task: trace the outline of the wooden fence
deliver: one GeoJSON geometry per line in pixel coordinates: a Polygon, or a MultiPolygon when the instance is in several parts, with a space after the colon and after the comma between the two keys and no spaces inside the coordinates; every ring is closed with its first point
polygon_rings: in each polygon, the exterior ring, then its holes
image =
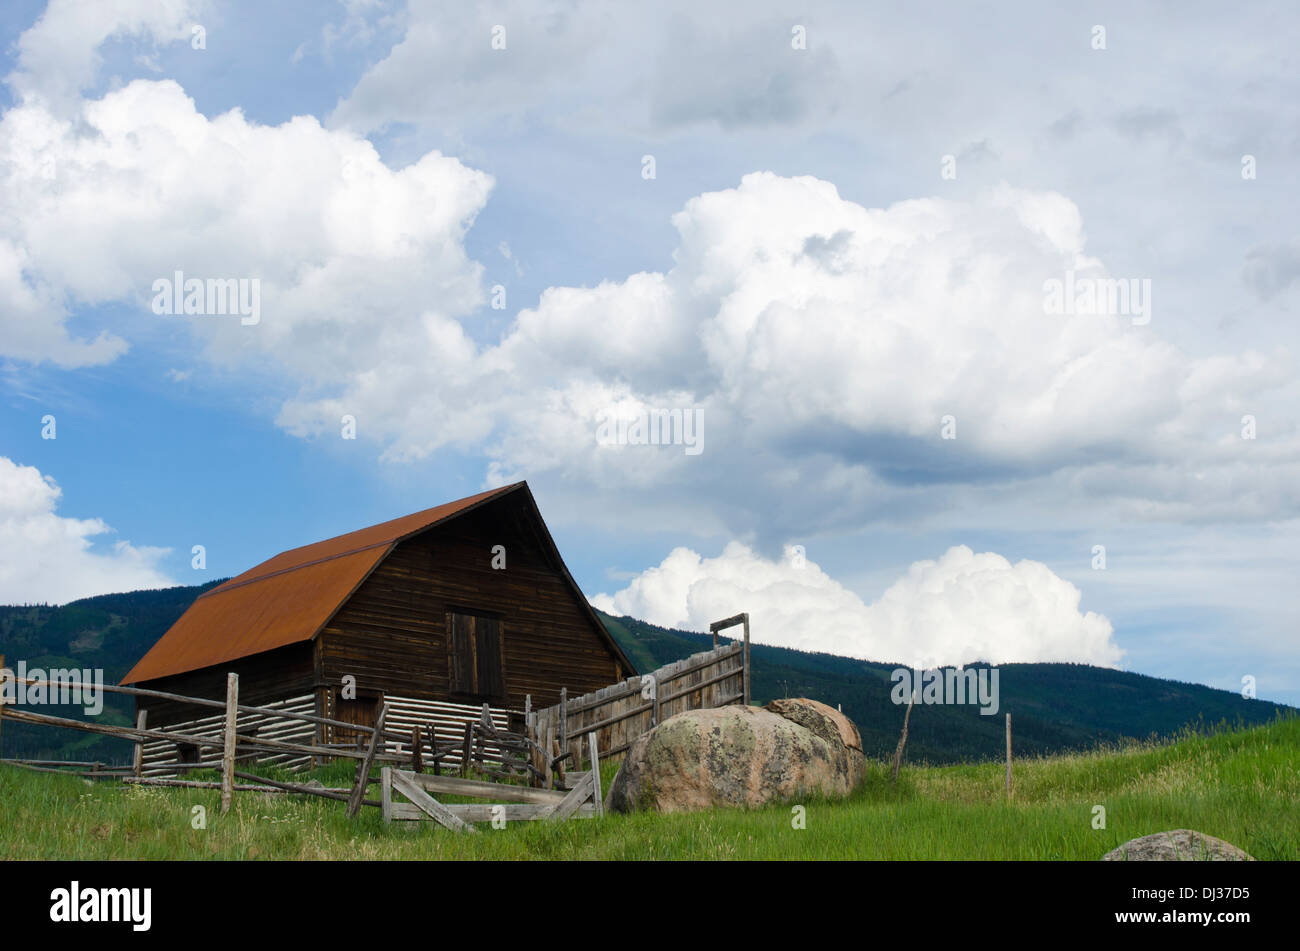
{"type": "Polygon", "coordinates": [[[595,733],[601,757],[617,756],[625,752],[637,738],[668,717],[687,710],[709,708],[745,701],[748,693],[747,641],[725,644],[659,668],[650,674],[631,677],[624,681],[572,699],[563,693],[561,703],[529,713],[528,724],[544,749],[558,748],[572,754],[571,763],[574,769],[582,762],[585,736],[595,733]]]}
{"type": "MultiPolygon", "coordinates": [[[[509,711],[395,697],[384,702],[374,728],[313,714],[314,699],[310,694],[257,707],[239,704],[238,676],[230,673],[225,700],[192,698],[145,688],[102,685],[107,692],[175,701],[213,710],[212,714],[166,729],[148,728],[146,711],[140,711],[134,727],[75,720],[26,710],[0,708],[0,718],[124,738],[136,743],[132,766],[104,769],[101,764],[43,761],[8,761],[28,769],[78,772],[137,783],[222,789],[222,812],[227,812],[234,790],[299,792],[345,801],[352,816],[364,805],[381,806],[381,802],[364,798],[372,764],[411,764],[412,773],[403,773],[395,782],[418,792],[413,804],[427,806],[418,789],[423,747],[427,742],[435,772],[454,761],[467,768],[470,754],[479,764],[495,755],[505,760],[509,711]],[[238,771],[238,762],[253,760],[297,769],[327,758],[350,758],[358,764],[352,789],[331,789],[271,780],[238,771]],[[190,781],[180,777],[192,769],[220,769],[221,783],[190,781]],[[338,730],[349,742],[329,742],[338,730]],[[257,783],[236,785],[236,777],[257,783]]],[[[566,818],[575,811],[599,815],[599,758],[622,755],[644,732],[676,713],[750,700],[748,615],[742,614],[711,625],[715,648],[573,699],[562,689],[559,705],[523,712],[526,735],[516,738],[531,749],[531,772],[552,791],[556,784],[552,770],[580,771],[587,752],[589,788],[579,802],[564,798],[556,813],[566,818]],[[744,624],[743,641],[719,645],[718,630],[744,624]]],[[[470,822],[482,809],[463,811],[470,822]]],[[[391,798],[391,777],[384,794],[391,798]]]]}
{"type": "MultiPolygon", "coordinates": [[[[20,709],[0,709],[0,718],[127,739],[136,742],[136,753],[128,775],[122,777],[127,782],[221,788],[223,813],[229,810],[231,793],[238,788],[264,788],[268,783],[289,791],[302,791],[336,798],[348,790],[316,790],[295,784],[273,784],[256,776],[262,787],[235,786],[237,760],[270,758],[277,761],[304,763],[314,758],[339,757],[358,760],[358,785],[363,793],[370,764],[377,762],[405,762],[407,758],[382,752],[384,741],[404,739],[384,731],[381,719],[374,729],[301,712],[295,700],[261,708],[238,703],[238,675],[228,675],[226,700],[220,701],[187,697],[143,688],[103,685],[97,689],[134,696],[160,698],[221,710],[215,728],[201,722],[201,732],[148,729],[143,712],[134,727],[76,720],[20,709]],[[296,742],[296,735],[315,736],[315,725],[333,726],[369,733],[368,749],[324,747],[312,742],[296,742]],[[194,750],[192,760],[166,764],[145,774],[143,749],[149,742],[194,750]],[[163,770],[171,773],[204,768],[220,769],[221,783],[195,782],[156,775],[163,770]]],[[[6,761],[25,768],[46,771],[59,768],[18,760],[6,761]]],[[[102,771],[104,778],[125,774],[124,770],[102,771]]],[[[49,681],[24,678],[23,683],[49,685],[49,681]]],[[[101,774],[98,770],[80,775],[101,774]]]]}

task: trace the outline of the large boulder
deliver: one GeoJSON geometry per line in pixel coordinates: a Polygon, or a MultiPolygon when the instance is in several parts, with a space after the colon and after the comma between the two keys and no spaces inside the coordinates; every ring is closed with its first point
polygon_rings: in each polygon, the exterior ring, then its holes
{"type": "Polygon", "coordinates": [[[853,722],[841,712],[821,702],[805,698],[771,700],[764,708],[802,726],[831,743],[838,743],[850,749],[862,751],[862,742],[859,730],[853,722]]]}
{"type": "Polygon", "coordinates": [[[614,811],[652,810],[662,812],[682,812],[724,806],[753,807],[811,796],[845,797],[860,782],[866,766],[863,754],[837,741],[832,742],[788,718],[756,707],[732,705],[717,708],[687,711],[667,719],[634,742],[612,784],[608,802],[614,811]]]}
{"type": "Polygon", "coordinates": [[[1133,839],[1102,856],[1102,861],[1254,861],[1253,857],[1226,841],[1191,830],[1181,829],[1153,834],[1133,839]]]}

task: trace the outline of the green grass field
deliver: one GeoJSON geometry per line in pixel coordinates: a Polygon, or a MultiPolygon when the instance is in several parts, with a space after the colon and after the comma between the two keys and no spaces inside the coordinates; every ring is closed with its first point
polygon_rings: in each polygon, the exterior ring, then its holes
{"type": "MultiPolygon", "coordinates": [[[[906,766],[896,788],[884,763],[872,764],[867,784],[847,801],[805,801],[806,829],[793,829],[791,804],[750,811],[726,810],[684,815],[638,814],[564,823],[518,822],[498,831],[483,823],[475,835],[454,834],[428,823],[383,823],[377,809],[367,808],[355,822],[345,818],[341,802],[240,792],[228,817],[219,815],[217,791],[131,787],[0,766],[0,859],[617,859],[1094,859],[1130,838],[1167,829],[1190,828],[1228,840],[1260,859],[1300,860],[1300,718],[1289,716],[1263,727],[1184,736],[1168,744],[1140,744],[1090,753],[1016,762],[1014,803],[1003,802],[1003,765],[906,766]],[[207,808],[207,829],[191,828],[192,807],[207,808]],[[1106,828],[1093,829],[1094,806],[1106,808],[1106,828]]],[[[346,785],[349,767],[344,763],[316,773],[328,786],[346,785]]]]}

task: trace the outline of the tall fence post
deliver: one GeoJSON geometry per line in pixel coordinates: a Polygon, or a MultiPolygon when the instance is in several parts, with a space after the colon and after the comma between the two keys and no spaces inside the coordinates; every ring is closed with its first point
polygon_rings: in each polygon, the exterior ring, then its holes
{"type": "Polygon", "coordinates": [[[744,705],[749,707],[751,699],[750,652],[750,631],[749,616],[747,612],[742,613],[744,634],[743,663],[743,681],[744,705]]]}
{"type": "Polygon", "coordinates": [[[893,765],[891,782],[896,782],[898,777],[907,739],[910,716],[917,693],[915,689],[910,698],[905,714],[904,722],[895,754],[893,765]]]}
{"type": "Polygon", "coordinates": [[[391,823],[393,814],[391,793],[392,787],[392,767],[384,766],[381,770],[381,779],[380,783],[381,793],[381,806],[382,820],[386,823],[391,823]]]}
{"type": "Polygon", "coordinates": [[[1012,798],[1012,738],[1011,713],[1006,713],[1006,798],[1009,803],[1012,798]]]}
{"type": "MultiPolygon", "coordinates": [[[[138,778],[142,776],[143,762],[143,753],[144,739],[141,737],[136,739],[133,755],[133,775],[138,778]]],[[[141,710],[137,712],[136,725],[136,729],[143,731],[147,725],[147,710],[141,710]]]]}
{"type": "MultiPolygon", "coordinates": [[[[5,671],[5,655],[0,652],[0,672],[5,671]]],[[[2,725],[3,719],[3,699],[0,697],[0,725],[2,725]]],[[[0,676],[4,676],[1,673],[0,676]]],[[[2,739],[1,735],[0,739],[2,739]]]]}
{"type": "Polygon", "coordinates": [[[236,754],[236,730],[238,707],[238,674],[230,672],[227,679],[227,692],[225,714],[225,723],[222,750],[221,811],[223,815],[229,812],[233,799],[235,752],[236,754]]]}

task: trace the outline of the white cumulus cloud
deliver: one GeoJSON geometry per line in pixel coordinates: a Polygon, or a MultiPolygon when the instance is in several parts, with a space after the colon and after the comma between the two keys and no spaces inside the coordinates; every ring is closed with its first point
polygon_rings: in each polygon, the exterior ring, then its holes
{"type": "MultiPolygon", "coordinates": [[[[387,168],[370,142],[349,133],[327,131],[312,117],[298,117],[275,127],[249,121],[237,109],[209,120],[175,82],[139,80],[82,105],[76,120],[61,118],[39,103],[18,105],[0,119],[0,288],[9,305],[0,310],[0,354],[74,367],[111,361],[127,347],[120,324],[103,327],[92,340],[69,339],[65,326],[70,313],[117,301],[136,305],[138,334],[165,335],[181,322],[203,340],[211,356],[259,370],[269,364],[305,390],[349,380],[363,392],[367,375],[392,362],[429,370],[429,359],[454,359],[460,325],[448,322],[482,302],[478,265],[464,253],[462,235],[486,200],[492,179],[434,151],[401,170],[387,168]],[[155,316],[151,311],[155,280],[171,280],[178,269],[187,280],[255,279],[260,282],[260,323],[245,327],[236,319],[155,316]]],[[[360,409],[383,412],[373,400],[360,409]]]]}
{"type": "Polygon", "coordinates": [[[0,455],[0,603],[64,602],[103,593],[176,585],[157,565],[169,549],[134,545],[124,540],[116,541],[106,553],[92,550],[95,538],[113,532],[100,518],[78,519],[58,515],[56,511],[62,492],[53,479],[31,466],[20,465],[0,455]]]}
{"type": "Polygon", "coordinates": [[[708,623],[744,610],[750,614],[752,639],[759,643],[923,667],[986,662],[1076,662],[1117,667],[1124,653],[1114,641],[1111,623],[1103,616],[1080,610],[1081,591],[1038,561],[1024,560],[1014,563],[998,554],[955,545],[936,560],[917,561],[871,605],[825,573],[820,567],[788,546],[782,561],[768,560],[741,543],[732,541],[717,558],[706,558],[685,547],[674,549],[660,565],[649,568],[616,593],[595,595],[591,603],[608,613],[637,617],[662,626],[706,631],[708,623]]]}

